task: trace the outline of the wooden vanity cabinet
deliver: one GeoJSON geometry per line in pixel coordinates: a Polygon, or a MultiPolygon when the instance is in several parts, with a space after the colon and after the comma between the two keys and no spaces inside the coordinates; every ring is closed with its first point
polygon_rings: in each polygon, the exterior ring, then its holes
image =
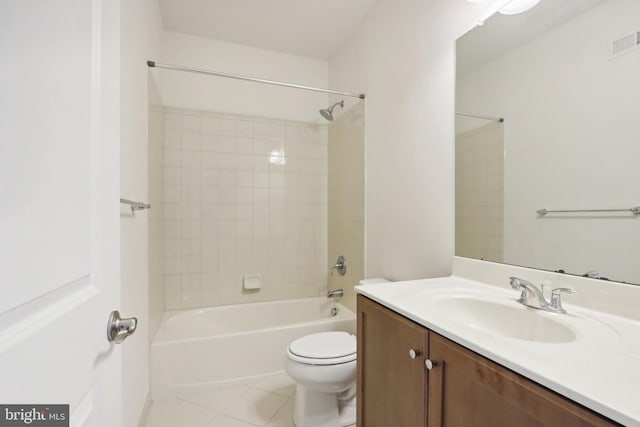
{"type": "Polygon", "coordinates": [[[428,339],[425,328],[372,301],[359,294],[357,302],[357,355],[357,427],[413,427],[425,425],[427,404],[426,400],[427,374],[424,363],[427,352],[428,339]],[[411,358],[410,350],[414,350],[415,358],[411,358]]]}
{"type": "Polygon", "coordinates": [[[556,393],[429,330],[429,358],[435,365],[428,373],[428,427],[453,426],[514,426],[523,427],[546,426],[568,427],[609,426],[618,425],[584,407],[561,396],[556,393]]]}
{"type": "Polygon", "coordinates": [[[562,427],[615,426],[619,425],[570,400],[423,327],[359,294],[357,307],[358,323],[358,374],[357,427],[531,427],[535,426],[562,427]],[[413,359],[409,354],[410,349],[423,351],[413,359]],[[425,364],[427,358],[432,364],[430,371],[425,364]]]}

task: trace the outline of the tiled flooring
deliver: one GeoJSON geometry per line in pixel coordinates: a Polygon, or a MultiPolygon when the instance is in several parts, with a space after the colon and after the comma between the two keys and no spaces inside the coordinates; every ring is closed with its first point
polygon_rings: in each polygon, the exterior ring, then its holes
{"type": "Polygon", "coordinates": [[[177,399],[153,401],[145,427],[294,427],[292,419],[295,389],[295,384],[284,372],[265,379],[244,385],[235,385],[206,392],[180,395],[177,399]]]}

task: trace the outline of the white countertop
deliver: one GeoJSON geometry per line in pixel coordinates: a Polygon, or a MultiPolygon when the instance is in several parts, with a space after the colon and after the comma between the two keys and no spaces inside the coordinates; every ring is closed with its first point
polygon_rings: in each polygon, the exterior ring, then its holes
{"type": "Polygon", "coordinates": [[[569,314],[556,314],[539,311],[540,315],[562,323],[575,333],[575,339],[569,342],[555,343],[543,343],[508,337],[461,322],[445,310],[439,309],[438,302],[445,299],[471,297],[485,298],[523,310],[536,310],[517,303],[519,292],[511,289],[507,283],[504,288],[454,276],[441,278],[357,286],[356,291],[439,334],[520,374],[623,425],[640,427],[640,321],[610,314],[571,304],[568,297],[563,304],[569,314]]]}

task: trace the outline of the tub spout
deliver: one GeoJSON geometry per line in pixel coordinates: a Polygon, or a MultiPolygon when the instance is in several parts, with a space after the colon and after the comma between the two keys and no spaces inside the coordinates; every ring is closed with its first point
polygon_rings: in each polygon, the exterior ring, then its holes
{"type": "Polygon", "coordinates": [[[343,289],[335,289],[337,290],[332,290],[327,293],[327,298],[330,298],[343,297],[344,294],[343,289]]]}

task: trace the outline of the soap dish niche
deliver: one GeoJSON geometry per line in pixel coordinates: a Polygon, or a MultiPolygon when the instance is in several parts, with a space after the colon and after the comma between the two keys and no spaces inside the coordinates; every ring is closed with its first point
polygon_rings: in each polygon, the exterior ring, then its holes
{"type": "Polygon", "coordinates": [[[245,290],[254,291],[261,289],[262,285],[262,278],[260,274],[257,274],[253,275],[244,275],[243,278],[243,287],[245,290]]]}

